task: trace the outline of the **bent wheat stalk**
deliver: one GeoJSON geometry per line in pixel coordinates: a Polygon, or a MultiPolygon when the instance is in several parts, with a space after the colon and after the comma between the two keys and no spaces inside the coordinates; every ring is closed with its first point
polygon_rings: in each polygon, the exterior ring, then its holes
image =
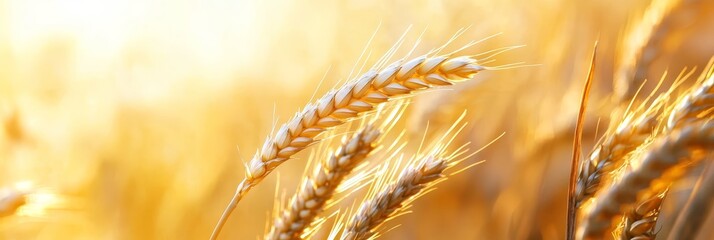
{"type": "Polygon", "coordinates": [[[396,214],[408,201],[437,180],[444,177],[443,172],[448,166],[448,162],[444,159],[432,155],[428,155],[417,165],[411,166],[402,171],[402,172],[395,182],[385,187],[379,194],[363,203],[347,225],[342,238],[351,240],[358,239],[368,239],[375,235],[375,229],[388,219],[396,214]]]}
{"type": "Polygon", "coordinates": [[[593,208],[588,211],[583,223],[578,231],[579,239],[592,239],[603,238],[609,228],[610,229],[614,218],[630,207],[637,200],[638,194],[649,188],[652,182],[662,177],[666,171],[681,165],[691,163],[685,160],[697,149],[714,147],[714,123],[705,122],[684,126],[680,130],[662,137],[649,148],[640,165],[624,175],[622,179],[605,191],[597,196],[593,208]]]}
{"type": "Polygon", "coordinates": [[[251,159],[246,168],[245,178],[240,182],[233,197],[215,227],[210,239],[215,239],[231,213],[243,196],[261,181],[278,166],[314,142],[317,136],[328,129],[339,125],[373,109],[376,105],[397,97],[406,96],[416,91],[452,84],[457,81],[468,79],[485,68],[477,64],[476,60],[470,56],[453,57],[449,56],[422,56],[405,62],[399,61],[386,67],[379,71],[371,70],[356,80],[328,93],[315,103],[309,105],[278,130],[274,137],[267,139],[259,152],[251,159]]]}
{"type": "Polygon", "coordinates": [[[338,187],[347,175],[367,157],[376,146],[376,142],[381,133],[380,130],[372,125],[368,125],[358,132],[350,139],[344,142],[329,158],[317,165],[312,175],[303,181],[300,188],[291,199],[290,203],[275,220],[269,233],[267,234],[266,239],[301,239],[301,235],[304,230],[311,225],[315,218],[322,210],[327,201],[330,200],[338,187]]]}

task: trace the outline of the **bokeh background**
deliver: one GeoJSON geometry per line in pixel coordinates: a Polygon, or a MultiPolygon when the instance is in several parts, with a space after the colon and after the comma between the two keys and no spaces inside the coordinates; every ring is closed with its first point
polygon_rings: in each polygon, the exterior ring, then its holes
{"type": "MultiPolygon", "coordinates": [[[[486,160],[483,164],[451,177],[433,192],[414,202],[413,213],[395,219],[391,226],[401,225],[383,235],[383,239],[563,239],[572,132],[594,42],[599,41],[595,85],[585,123],[585,153],[607,128],[612,110],[612,80],[626,27],[641,16],[651,1],[639,0],[571,1],[567,0],[441,1],[316,0],[306,1],[282,0],[252,1],[240,0],[178,1],[0,0],[0,188],[34,192],[24,211],[0,218],[0,239],[206,239],[243,175],[242,159],[249,159],[277,122],[288,120],[316,91],[320,95],[347,78],[364,50],[367,67],[385,53],[406,32],[404,45],[395,56],[404,56],[419,39],[415,56],[445,44],[460,28],[466,31],[445,49],[454,51],[469,42],[502,33],[462,52],[471,55],[501,47],[526,45],[500,55],[492,65],[522,62],[533,66],[479,73],[474,81],[417,96],[398,125],[407,131],[407,139],[419,141],[428,122],[430,129],[449,125],[466,109],[469,127],[457,140],[480,147],[505,131],[504,137],[469,161],[486,160]]],[[[673,28],[646,76],[658,80],[667,69],[671,80],[685,66],[702,68],[714,52],[714,12],[710,6],[688,14],[673,28]]],[[[288,161],[243,199],[222,234],[222,239],[254,239],[262,234],[273,207],[277,183],[290,194],[294,190],[305,166],[305,160],[288,161]]]]}

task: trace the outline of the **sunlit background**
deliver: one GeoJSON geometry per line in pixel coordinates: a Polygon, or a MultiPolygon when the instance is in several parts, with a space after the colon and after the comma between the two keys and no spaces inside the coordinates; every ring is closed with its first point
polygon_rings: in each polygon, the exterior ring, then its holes
{"type": "MultiPolygon", "coordinates": [[[[567,0],[445,1],[427,0],[405,1],[351,0],[340,1],[246,0],[176,1],[0,0],[0,190],[28,195],[16,213],[0,214],[0,239],[206,239],[244,172],[243,161],[250,158],[276,123],[285,122],[316,93],[320,95],[350,76],[350,71],[365,59],[369,67],[405,34],[404,45],[395,56],[405,56],[416,43],[415,56],[444,45],[460,28],[466,31],[445,49],[454,51],[469,42],[502,33],[492,39],[464,50],[463,54],[474,54],[502,47],[526,45],[498,56],[494,65],[522,62],[533,66],[480,73],[474,81],[417,96],[399,125],[408,129],[408,140],[417,141],[425,130],[451,124],[463,110],[468,110],[469,129],[458,139],[480,147],[505,131],[504,137],[469,161],[487,160],[482,164],[452,177],[433,192],[414,202],[413,213],[395,219],[390,226],[401,225],[383,235],[385,239],[563,239],[572,129],[594,42],[599,41],[595,88],[587,117],[584,140],[586,152],[607,126],[611,110],[612,81],[623,34],[628,25],[643,14],[650,1],[641,0],[571,1],[567,0]]],[[[702,68],[714,53],[714,3],[686,15],[670,33],[647,76],[658,80],[667,69],[672,78],[685,66],[702,68]]],[[[225,228],[221,239],[253,239],[262,235],[269,218],[277,183],[291,195],[305,166],[304,160],[288,161],[243,200],[225,228]]]]}

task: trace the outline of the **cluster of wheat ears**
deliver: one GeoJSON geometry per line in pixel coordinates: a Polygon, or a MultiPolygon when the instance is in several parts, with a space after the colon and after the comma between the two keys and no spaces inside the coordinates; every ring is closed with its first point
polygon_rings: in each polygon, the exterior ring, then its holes
{"type": "MultiPolygon", "coordinates": [[[[694,70],[681,75],[669,90],[657,95],[653,92],[644,101],[634,102],[633,98],[651,59],[662,31],[666,31],[668,17],[681,8],[696,7],[697,1],[654,1],[640,24],[633,27],[630,51],[622,54],[622,60],[615,79],[616,90],[615,99],[628,103],[623,106],[624,117],[618,119],[584,161],[575,156],[573,185],[569,194],[573,207],[568,211],[569,231],[566,238],[589,239],[600,239],[612,234],[622,239],[654,239],[658,233],[655,228],[662,200],[667,196],[668,186],[691,167],[706,163],[707,151],[714,148],[714,123],[710,122],[714,105],[714,68],[709,65],[689,90],[681,91],[678,85],[692,75],[694,70]]],[[[289,121],[280,127],[247,164],[245,177],[239,184],[234,196],[213,232],[211,239],[217,238],[229,215],[245,195],[281,164],[317,141],[322,133],[374,110],[381,104],[426,90],[472,79],[481,71],[496,69],[483,66],[483,60],[473,56],[427,54],[413,59],[403,59],[386,66],[379,65],[359,77],[328,93],[312,104],[306,106],[289,121]]],[[[385,127],[378,127],[373,123],[363,123],[359,129],[329,156],[321,156],[321,161],[304,177],[288,203],[278,207],[265,239],[300,239],[308,237],[322,222],[320,216],[331,201],[335,201],[336,191],[357,167],[371,156],[372,151],[380,146],[380,135],[385,127]]],[[[428,191],[431,186],[445,179],[447,169],[460,161],[453,161],[469,151],[462,149],[446,154],[446,144],[441,144],[425,153],[412,157],[408,164],[390,177],[380,179],[357,209],[342,217],[333,227],[330,237],[344,239],[373,239],[380,235],[380,225],[404,212],[412,200],[428,191]]],[[[671,235],[675,239],[692,239],[702,224],[701,216],[710,209],[712,190],[707,177],[698,183],[684,211],[678,217],[671,235]]]]}
{"type": "MultiPolygon", "coordinates": [[[[326,217],[335,219],[328,238],[351,239],[374,239],[390,229],[384,226],[387,221],[409,212],[410,203],[431,190],[433,186],[478,163],[471,158],[479,151],[470,149],[468,145],[449,146],[465,125],[463,115],[437,138],[421,143],[419,151],[412,156],[403,156],[401,138],[383,140],[403,112],[409,97],[466,81],[477,81],[479,72],[508,69],[516,72],[523,64],[489,66],[491,57],[516,47],[507,47],[475,55],[461,55],[470,45],[451,53],[442,54],[443,47],[421,56],[401,59],[387,65],[394,52],[388,53],[369,70],[318,98],[274,130],[254,156],[245,165],[245,176],[238,184],[234,195],[215,226],[210,239],[218,239],[222,228],[233,227],[227,221],[234,209],[242,207],[240,201],[281,165],[327,138],[344,136],[340,145],[328,154],[311,156],[315,163],[307,163],[305,173],[289,201],[278,201],[264,235],[265,239],[308,239],[324,226],[326,217]],[[336,203],[364,185],[370,186],[362,201],[352,208],[333,210],[336,203]],[[352,128],[338,128],[345,124],[352,128]]],[[[674,16],[685,9],[697,8],[704,0],[661,1],[654,0],[640,22],[632,25],[624,38],[626,42],[615,70],[613,100],[618,109],[609,127],[593,149],[581,158],[577,132],[574,141],[574,156],[572,160],[572,183],[568,193],[567,239],[600,239],[610,237],[639,240],[666,237],[674,239],[692,239],[696,237],[711,209],[714,193],[714,174],[709,174],[710,150],[714,149],[714,94],[714,64],[710,63],[698,73],[696,69],[682,72],[668,89],[661,90],[662,80],[650,94],[638,91],[645,81],[644,77],[674,16]],[[675,216],[668,236],[658,236],[657,225],[663,200],[667,198],[672,183],[680,179],[693,168],[704,168],[682,211],[675,216]]],[[[25,204],[30,193],[9,190],[0,194],[0,217],[8,216],[25,204]]],[[[590,76],[572,80],[592,84],[592,74],[611,74],[596,72],[594,66],[597,59],[594,53],[590,76]]],[[[588,87],[584,87],[581,108],[587,106],[588,87]]]]}
{"type": "MultiPolygon", "coordinates": [[[[573,199],[575,210],[567,213],[577,219],[572,224],[573,236],[579,239],[602,238],[614,232],[624,239],[653,239],[656,235],[655,227],[662,199],[666,197],[669,184],[682,174],[684,169],[703,163],[707,149],[714,149],[714,123],[709,122],[714,104],[714,68],[708,67],[693,87],[680,96],[674,94],[679,82],[659,96],[651,96],[636,106],[630,104],[625,111],[625,117],[611,128],[585,161],[574,161],[577,173],[576,183],[569,197],[573,199]]],[[[274,133],[246,166],[246,176],[240,183],[233,198],[216,227],[212,239],[217,237],[226,220],[243,196],[281,164],[317,141],[320,134],[375,109],[380,104],[425,90],[453,84],[459,81],[472,79],[478,72],[487,70],[475,56],[462,56],[429,54],[408,60],[401,60],[385,67],[378,67],[326,94],[314,103],[307,106],[274,133]]],[[[280,208],[266,235],[266,239],[299,239],[307,237],[320,222],[319,218],[341,184],[380,144],[380,134],[384,127],[377,127],[373,124],[363,124],[359,131],[344,140],[341,146],[315,166],[301,182],[288,204],[280,208]]],[[[445,172],[463,152],[445,154],[444,144],[414,158],[398,175],[378,184],[354,212],[334,229],[331,236],[343,239],[371,239],[379,235],[379,227],[386,221],[405,211],[409,202],[445,178],[445,172]]],[[[689,239],[696,234],[701,221],[695,221],[698,210],[709,210],[711,189],[698,186],[686,211],[682,213],[672,234],[682,239],[689,239]]],[[[631,97],[632,86],[637,82],[632,73],[624,73],[618,83],[626,84],[623,97],[631,97]]],[[[640,71],[647,66],[641,63],[626,67],[622,71],[640,71]]],[[[660,11],[673,6],[653,6],[652,11],[660,11]]],[[[654,25],[659,26],[665,18],[661,13],[654,25]]],[[[692,71],[677,80],[687,79],[692,71]]],[[[627,63],[645,60],[627,59],[627,63]]],[[[635,49],[646,50],[646,43],[640,47],[635,49]]],[[[637,57],[643,53],[632,53],[637,57]]]]}

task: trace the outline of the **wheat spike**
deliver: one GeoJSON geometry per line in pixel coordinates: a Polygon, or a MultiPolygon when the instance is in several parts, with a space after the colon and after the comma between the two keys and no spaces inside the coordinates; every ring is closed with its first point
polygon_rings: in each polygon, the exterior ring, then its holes
{"type": "Polygon", "coordinates": [[[579,207],[596,193],[599,189],[604,176],[609,170],[621,165],[625,156],[646,141],[658,124],[658,113],[662,108],[654,106],[638,116],[631,115],[619,124],[613,134],[607,135],[604,139],[592,152],[587,161],[580,170],[576,187],[576,206],[579,207]]]}
{"type": "Polygon", "coordinates": [[[633,205],[636,206],[627,212],[624,217],[622,223],[622,230],[619,238],[623,240],[638,239],[655,239],[657,233],[654,228],[657,222],[662,201],[666,195],[667,189],[662,192],[657,191],[657,195],[645,197],[633,205]]]}
{"type": "Polygon", "coordinates": [[[710,117],[712,113],[710,108],[714,107],[714,75],[711,75],[698,86],[694,88],[680,100],[670,114],[667,123],[668,128],[672,129],[685,124],[702,119],[706,119],[710,117]]]}
{"type": "Polygon", "coordinates": [[[316,166],[312,175],[303,180],[300,188],[291,199],[287,209],[283,210],[281,215],[275,220],[269,233],[267,234],[266,239],[299,239],[303,231],[310,226],[315,218],[323,209],[326,202],[331,199],[337,188],[346,176],[358,165],[365,159],[376,146],[377,140],[381,133],[379,129],[371,125],[368,125],[349,139],[345,141],[330,157],[316,166]]]}
{"type": "MultiPolygon", "coordinates": [[[[707,118],[701,114],[709,114],[708,109],[714,106],[711,99],[714,83],[714,79],[709,77],[699,84],[687,92],[669,112],[663,131],[666,133],[699,119],[707,118]]],[[[629,238],[646,235],[650,237],[655,236],[654,231],[644,231],[646,226],[653,227],[656,222],[658,211],[651,211],[646,215],[639,214],[634,211],[637,209],[641,209],[645,206],[649,206],[649,209],[659,209],[659,204],[652,205],[650,204],[662,202],[655,199],[658,196],[662,197],[665,193],[666,189],[650,189],[651,194],[651,199],[645,199],[636,203],[637,207],[628,213],[623,220],[624,228],[621,237],[625,238],[629,238]]],[[[592,173],[589,178],[582,182],[583,186],[587,186],[592,191],[586,191],[585,197],[590,199],[595,192],[599,187],[601,176],[607,169],[613,169],[609,165],[617,166],[624,162],[623,156],[638,147],[637,143],[643,144],[647,138],[656,133],[657,123],[659,119],[656,113],[660,112],[648,110],[649,114],[645,114],[648,124],[644,124],[650,130],[638,133],[640,137],[637,142],[631,141],[621,154],[615,155],[619,157],[617,161],[612,161],[613,156],[609,159],[610,161],[598,168],[591,165],[586,166],[586,169],[595,169],[592,173]]],[[[626,126],[633,126],[637,128],[642,128],[636,124],[628,124],[624,122],[620,125],[627,124],[623,129],[630,129],[626,126]]],[[[667,97],[669,93],[662,95],[667,97]]],[[[663,108],[653,108],[661,110],[663,108]]]]}
{"type": "Polygon", "coordinates": [[[374,197],[362,203],[359,209],[348,224],[342,238],[345,239],[369,239],[376,234],[374,230],[388,219],[396,214],[407,202],[411,198],[418,194],[435,181],[444,177],[443,172],[448,166],[447,160],[432,155],[428,155],[417,165],[410,166],[403,170],[395,182],[390,184],[374,197]]]}
{"type": "Polygon", "coordinates": [[[380,70],[371,70],[356,80],[328,93],[315,103],[307,106],[286,124],[282,125],[274,136],[266,140],[261,150],[251,159],[247,165],[245,177],[239,184],[231,201],[219,220],[210,238],[214,240],[232,211],[243,196],[262,180],[279,165],[315,141],[319,134],[373,109],[376,105],[397,97],[406,96],[417,91],[452,84],[456,81],[468,79],[485,68],[477,64],[476,60],[469,56],[454,57],[448,56],[439,56],[429,57],[425,55],[405,62],[399,61],[380,70]]]}
{"type": "Polygon", "coordinates": [[[602,238],[613,222],[613,218],[619,215],[632,204],[636,202],[638,195],[649,188],[652,182],[662,177],[665,172],[681,164],[687,164],[691,161],[684,160],[690,156],[694,150],[698,149],[714,147],[714,123],[705,122],[684,126],[680,130],[662,137],[649,148],[644,157],[641,165],[637,166],[623,176],[621,180],[597,196],[593,208],[588,211],[583,223],[578,231],[578,235],[581,239],[602,238]]]}
{"type": "MultiPolygon", "coordinates": [[[[666,131],[670,131],[677,128],[696,121],[709,118],[710,110],[714,105],[713,95],[714,77],[710,77],[699,85],[694,87],[680,99],[678,104],[673,108],[667,120],[666,131]]],[[[654,228],[656,224],[662,200],[666,195],[667,191],[666,187],[663,189],[650,189],[649,194],[651,197],[646,198],[636,203],[634,208],[628,212],[623,219],[623,230],[621,235],[621,239],[645,238],[652,239],[656,238],[656,232],[654,228]]],[[[670,183],[678,179],[670,179],[670,183]]]]}
{"type": "Polygon", "coordinates": [[[688,73],[682,72],[671,89],[659,96],[645,110],[636,110],[629,114],[624,120],[619,122],[612,134],[607,134],[591,153],[587,161],[580,170],[576,187],[576,206],[581,207],[583,203],[591,199],[600,188],[605,175],[612,169],[616,169],[623,164],[626,156],[642,144],[653,135],[674,130],[684,124],[703,118],[702,114],[712,114],[708,111],[714,104],[712,98],[714,91],[714,78],[706,71],[699,79],[704,81],[692,88],[682,98],[678,100],[674,107],[668,108],[665,105],[669,97],[681,82],[691,76],[694,71],[688,73]],[[708,79],[703,76],[710,75],[708,79]],[[663,117],[667,122],[663,123],[663,117]]]}

